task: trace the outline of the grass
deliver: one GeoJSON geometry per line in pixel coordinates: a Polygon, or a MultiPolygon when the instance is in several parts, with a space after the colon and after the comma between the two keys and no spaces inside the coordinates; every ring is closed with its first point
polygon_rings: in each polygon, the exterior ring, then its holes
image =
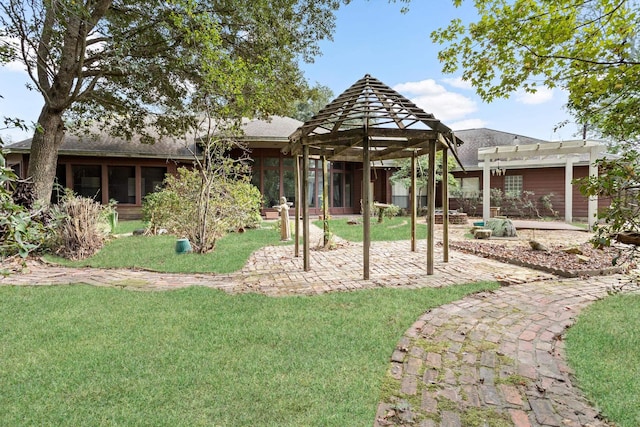
{"type": "MultiPolygon", "coordinates": [[[[186,254],[175,254],[176,237],[170,235],[148,236],[132,236],[116,238],[107,243],[97,254],[85,260],[73,261],[53,256],[46,257],[49,261],[58,263],[66,266],[77,267],[87,266],[99,268],[142,268],[162,272],[187,273],[227,273],[240,270],[245,264],[251,253],[264,246],[286,244],[279,241],[280,237],[277,229],[248,229],[243,233],[231,233],[218,241],[215,252],[203,255],[190,253],[186,254]]],[[[116,234],[129,232],[137,228],[143,228],[144,224],[139,221],[120,221],[116,230],[116,234]]]]}
{"type": "Polygon", "coordinates": [[[620,427],[634,427],[640,424],[640,295],[614,295],[594,303],[581,313],[576,324],[567,333],[567,353],[569,364],[575,371],[578,385],[603,413],[610,420],[620,427]]]}
{"type": "Polygon", "coordinates": [[[113,234],[122,234],[131,233],[137,229],[145,229],[147,225],[144,221],[138,220],[127,220],[123,221],[118,221],[113,234]]]}
{"type": "MultiPolygon", "coordinates": [[[[382,223],[378,223],[377,218],[371,217],[371,241],[385,241],[410,240],[410,218],[402,217],[385,218],[382,223]]],[[[332,233],[348,241],[359,242],[363,241],[363,228],[361,216],[358,218],[359,225],[351,225],[347,223],[350,219],[344,218],[329,220],[329,228],[332,233]]],[[[416,235],[418,239],[426,239],[426,224],[418,223],[416,226],[416,235]]],[[[323,227],[323,221],[314,221],[314,224],[321,228],[323,227]]]]}
{"type": "Polygon", "coordinates": [[[276,426],[371,426],[389,357],[403,332],[427,309],[460,298],[469,293],[498,287],[494,282],[436,289],[403,290],[381,289],[307,297],[270,298],[255,294],[229,295],[217,290],[196,287],[169,292],[135,292],[86,286],[34,287],[0,287],[0,412],[0,425],[31,425],[276,426]]]}

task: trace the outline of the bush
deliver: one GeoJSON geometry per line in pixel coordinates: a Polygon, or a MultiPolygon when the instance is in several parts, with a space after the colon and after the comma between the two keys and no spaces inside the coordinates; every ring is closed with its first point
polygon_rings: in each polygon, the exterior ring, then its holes
{"type": "Polygon", "coordinates": [[[15,255],[25,258],[32,252],[44,246],[51,237],[52,233],[48,223],[48,218],[43,209],[34,208],[32,203],[28,203],[28,206],[21,205],[19,202],[33,199],[32,195],[28,195],[30,186],[25,181],[20,181],[11,168],[6,167],[4,156],[0,152],[0,260],[15,255]],[[17,203],[14,199],[14,195],[18,199],[17,203]]]}
{"type": "Polygon", "coordinates": [[[62,199],[52,210],[56,219],[56,254],[68,259],[75,260],[84,259],[93,255],[103,247],[110,233],[110,227],[108,218],[114,211],[113,205],[102,205],[93,199],[77,196],[70,190],[66,190],[62,199]]]}
{"type": "Polygon", "coordinates": [[[164,189],[145,198],[143,208],[144,218],[154,230],[162,227],[179,237],[189,239],[195,252],[204,253],[214,250],[217,240],[228,232],[244,228],[254,228],[260,225],[260,206],[261,196],[258,189],[246,181],[221,177],[210,180],[205,179],[200,171],[179,168],[176,176],[171,175],[166,178],[164,189]]]}

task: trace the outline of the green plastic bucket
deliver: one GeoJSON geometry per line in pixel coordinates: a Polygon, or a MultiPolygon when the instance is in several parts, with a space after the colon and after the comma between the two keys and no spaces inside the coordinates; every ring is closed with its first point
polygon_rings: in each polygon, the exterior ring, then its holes
{"type": "Polygon", "coordinates": [[[175,250],[177,254],[181,254],[191,252],[192,250],[190,243],[188,239],[178,239],[176,242],[175,250]]]}

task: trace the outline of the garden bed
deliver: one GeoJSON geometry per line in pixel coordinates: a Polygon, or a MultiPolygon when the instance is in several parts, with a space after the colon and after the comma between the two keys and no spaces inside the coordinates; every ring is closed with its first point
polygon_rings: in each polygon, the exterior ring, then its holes
{"type": "Polygon", "coordinates": [[[568,246],[556,245],[548,245],[549,251],[536,251],[530,248],[528,244],[506,245],[483,243],[472,241],[451,241],[449,246],[453,249],[504,262],[543,271],[563,277],[575,277],[616,274],[626,271],[628,266],[614,266],[613,261],[618,254],[618,249],[609,247],[601,249],[596,249],[589,243],[572,246],[580,249],[582,256],[588,258],[588,261],[582,260],[575,254],[568,253],[561,251],[568,246]]]}

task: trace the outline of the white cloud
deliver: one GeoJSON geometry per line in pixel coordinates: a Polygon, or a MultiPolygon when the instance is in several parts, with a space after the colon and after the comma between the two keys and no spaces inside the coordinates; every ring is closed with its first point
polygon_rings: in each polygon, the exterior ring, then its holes
{"type": "Polygon", "coordinates": [[[529,105],[533,105],[542,104],[552,100],[554,96],[554,90],[544,87],[538,87],[536,92],[534,93],[525,92],[524,90],[519,90],[516,94],[515,98],[518,102],[529,105]]]}
{"type": "Polygon", "coordinates": [[[463,77],[457,76],[459,77],[450,78],[446,78],[442,80],[442,81],[451,86],[457,88],[469,90],[473,89],[473,87],[469,81],[466,81],[461,78],[463,77]]]}
{"type": "Polygon", "coordinates": [[[455,131],[460,130],[474,129],[483,128],[487,126],[487,122],[482,119],[476,118],[474,119],[467,119],[447,124],[449,127],[455,131]]]}
{"type": "Polygon", "coordinates": [[[458,93],[448,91],[444,86],[437,84],[433,78],[416,82],[407,82],[396,85],[393,89],[406,96],[419,107],[425,111],[433,114],[438,119],[446,123],[447,121],[460,119],[469,114],[477,111],[477,104],[471,99],[458,93]]]}

